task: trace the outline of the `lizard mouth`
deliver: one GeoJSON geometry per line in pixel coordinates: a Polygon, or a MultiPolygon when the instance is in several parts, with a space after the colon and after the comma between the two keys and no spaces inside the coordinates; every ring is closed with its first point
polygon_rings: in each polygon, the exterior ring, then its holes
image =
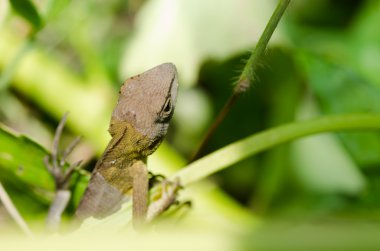
{"type": "Polygon", "coordinates": [[[149,151],[149,154],[153,153],[158,147],[162,141],[163,139],[162,137],[158,137],[156,138],[152,141],[151,142],[149,145],[147,150],[149,151]]]}

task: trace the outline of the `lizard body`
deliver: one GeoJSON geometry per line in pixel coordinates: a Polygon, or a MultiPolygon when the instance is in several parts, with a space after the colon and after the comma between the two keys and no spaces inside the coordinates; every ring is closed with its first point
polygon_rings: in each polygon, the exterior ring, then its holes
{"type": "Polygon", "coordinates": [[[121,88],[118,102],[112,114],[109,130],[112,138],[102,156],[97,163],[93,172],[88,186],[76,212],[76,216],[80,219],[91,217],[102,218],[118,210],[124,202],[132,197],[133,203],[133,221],[145,221],[148,204],[148,172],[146,166],[146,157],[155,151],[165,136],[173,113],[176,100],[178,84],[177,72],[175,66],[170,63],[165,63],[136,76],[132,77],[125,81],[121,88]]]}

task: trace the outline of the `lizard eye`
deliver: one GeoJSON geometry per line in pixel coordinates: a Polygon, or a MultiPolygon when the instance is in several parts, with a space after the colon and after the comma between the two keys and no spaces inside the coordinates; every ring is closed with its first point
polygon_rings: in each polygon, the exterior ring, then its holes
{"type": "Polygon", "coordinates": [[[169,97],[166,101],[165,105],[164,106],[163,112],[166,113],[171,113],[172,107],[171,97],[170,99],[169,97]]]}
{"type": "Polygon", "coordinates": [[[166,100],[164,105],[160,113],[161,120],[164,121],[172,115],[173,106],[172,105],[171,97],[169,96],[166,100]]]}

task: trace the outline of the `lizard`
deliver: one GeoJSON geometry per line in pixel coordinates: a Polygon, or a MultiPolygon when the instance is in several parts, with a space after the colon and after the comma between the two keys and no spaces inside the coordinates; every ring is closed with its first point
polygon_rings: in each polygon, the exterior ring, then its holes
{"type": "Polygon", "coordinates": [[[165,136],[175,108],[178,85],[178,79],[176,67],[171,63],[164,63],[145,72],[127,79],[120,88],[118,101],[113,111],[108,132],[112,137],[101,157],[96,164],[87,187],[75,213],[78,220],[82,220],[91,216],[98,218],[103,218],[120,209],[122,203],[132,198],[132,219],[134,227],[146,221],[148,206],[148,182],[147,157],[157,149],[165,136]]]}

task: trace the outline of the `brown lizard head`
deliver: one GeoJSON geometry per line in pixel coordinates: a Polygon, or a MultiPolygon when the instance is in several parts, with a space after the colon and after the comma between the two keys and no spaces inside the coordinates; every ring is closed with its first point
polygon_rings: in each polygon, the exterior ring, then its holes
{"type": "Polygon", "coordinates": [[[135,144],[135,149],[139,151],[143,155],[148,155],[154,152],[166,134],[170,121],[174,111],[177,96],[178,80],[176,68],[172,63],[165,63],[136,76],[127,79],[120,89],[120,94],[118,102],[111,119],[111,125],[109,130],[112,136],[115,134],[114,128],[126,127],[131,128],[124,133],[137,134],[139,135],[129,135],[130,144],[135,144]]]}

